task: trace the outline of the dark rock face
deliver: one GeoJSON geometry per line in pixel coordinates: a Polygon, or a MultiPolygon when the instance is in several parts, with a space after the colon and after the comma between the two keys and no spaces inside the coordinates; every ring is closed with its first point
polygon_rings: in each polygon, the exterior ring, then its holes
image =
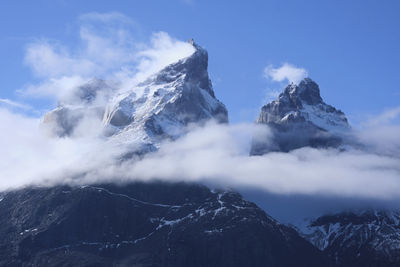
{"type": "Polygon", "coordinates": [[[272,131],[274,136],[273,141],[267,145],[263,142],[255,141],[253,144],[251,154],[256,155],[261,155],[270,151],[281,151],[285,152],[306,146],[317,147],[336,147],[342,144],[342,140],[341,133],[346,132],[349,128],[347,120],[343,112],[325,103],[320,96],[319,86],[309,78],[306,78],[297,85],[293,84],[288,85],[283,92],[279,95],[278,99],[262,107],[257,123],[268,125],[272,131]]]}
{"type": "Polygon", "coordinates": [[[386,211],[367,210],[356,212],[345,212],[337,214],[322,216],[310,222],[308,226],[303,231],[303,236],[324,252],[329,257],[336,262],[337,266],[345,267],[384,266],[399,266],[400,260],[400,213],[392,211],[386,211]]]}
{"type": "Polygon", "coordinates": [[[6,193],[0,203],[0,266],[7,266],[247,266],[329,266],[329,264],[317,249],[303,239],[292,229],[278,223],[267,215],[254,204],[244,200],[236,192],[214,192],[202,186],[185,184],[168,184],[155,182],[150,184],[136,183],[122,186],[106,185],[79,187],[59,186],[51,188],[41,188],[25,189],[6,193]]]}

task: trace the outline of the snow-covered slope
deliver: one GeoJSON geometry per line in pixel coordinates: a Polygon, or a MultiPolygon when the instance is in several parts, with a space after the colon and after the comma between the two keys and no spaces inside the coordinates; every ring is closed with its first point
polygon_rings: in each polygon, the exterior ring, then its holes
{"type": "Polygon", "coordinates": [[[104,114],[103,122],[113,134],[113,139],[123,142],[136,139],[146,144],[157,145],[162,139],[179,137],[186,126],[190,123],[199,123],[211,119],[215,119],[220,122],[228,122],[228,117],[226,108],[215,96],[207,71],[208,57],[207,51],[193,43],[195,51],[191,56],[169,66],[136,86],[133,90],[116,95],[108,105],[104,114]]]}
{"type": "Polygon", "coordinates": [[[400,261],[400,212],[396,211],[382,210],[378,211],[373,209],[369,210],[346,212],[330,215],[325,215],[313,220],[306,220],[301,224],[297,225],[297,228],[302,235],[304,237],[330,257],[335,260],[338,266],[396,266],[400,261]]]}
{"type": "Polygon", "coordinates": [[[297,85],[292,83],[285,88],[284,92],[280,94],[278,98],[270,103],[262,107],[257,123],[269,125],[273,130],[275,138],[272,146],[265,147],[265,145],[254,143],[252,150],[252,154],[262,154],[272,150],[287,151],[305,146],[321,147],[330,146],[338,146],[341,142],[341,136],[347,132],[350,128],[344,113],[325,103],[321,98],[319,86],[309,78],[305,78],[297,85]]]}
{"type": "Polygon", "coordinates": [[[191,42],[194,48],[192,55],[166,67],[143,82],[124,92],[104,81],[95,80],[77,89],[73,99],[78,101],[60,103],[58,107],[46,115],[43,122],[56,136],[66,136],[73,135],[80,122],[88,115],[95,118],[100,118],[106,134],[111,142],[154,150],[158,147],[160,142],[166,138],[176,139],[184,132],[184,127],[191,123],[200,123],[207,120],[214,119],[220,122],[228,122],[228,117],[226,108],[215,96],[208,74],[208,52],[196,44],[191,42]],[[101,95],[101,101],[97,100],[101,95]]]}

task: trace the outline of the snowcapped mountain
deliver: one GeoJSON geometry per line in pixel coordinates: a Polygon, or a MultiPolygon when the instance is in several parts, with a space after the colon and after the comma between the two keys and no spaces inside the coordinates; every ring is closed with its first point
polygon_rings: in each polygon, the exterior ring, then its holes
{"type": "Polygon", "coordinates": [[[382,210],[379,211],[370,209],[361,211],[347,212],[329,215],[325,215],[312,220],[307,220],[296,227],[302,235],[304,237],[335,261],[338,266],[356,266],[399,266],[400,258],[400,212],[396,211],[382,210]]]}
{"type": "Polygon", "coordinates": [[[200,123],[210,119],[214,119],[222,123],[228,121],[228,114],[224,105],[216,99],[208,73],[208,55],[207,51],[191,41],[194,48],[192,55],[168,66],[127,91],[122,92],[105,81],[95,80],[78,88],[75,94],[71,99],[75,101],[61,102],[57,108],[46,115],[43,122],[58,136],[72,135],[80,120],[89,115],[96,118],[100,117],[106,134],[112,142],[128,145],[140,146],[152,150],[156,149],[161,141],[166,138],[175,139],[183,133],[185,126],[191,123],[200,123]]]}
{"type": "Polygon", "coordinates": [[[269,151],[288,151],[305,146],[319,147],[336,146],[341,145],[342,137],[350,128],[348,122],[344,113],[325,103],[321,98],[319,86],[309,78],[304,78],[298,85],[293,83],[287,86],[277,99],[262,107],[257,123],[268,125],[273,130],[274,136],[274,142],[267,145],[262,142],[254,142],[251,154],[263,154],[269,151]]]}
{"type": "MultiPolygon", "coordinates": [[[[27,265],[42,266],[239,266],[330,266],[330,260],[294,230],[277,222],[254,204],[243,199],[239,194],[229,191],[212,191],[202,185],[151,182],[145,183],[130,182],[122,185],[103,184],[82,186],[55,186],[47,188],[28,188],[6,192],[0,197],[0,265],[23,266],[27,265]]],[[[138,149],[129,151],[141,153],[157,149],[162,140],[176,138],[182,135],[189,124],[213,119],[221,123],[229,122],[226,107],[216,99],[208,73],[208,52],[192,42],[194,52],[190,56],[170,65],[125,92],[116,84],[96,79],[79,87],[61,101],[56,109],[45,115],[42,126],[57,137],[73,136],[95,124],[101,125],[102,133],[108,142],[138,149]]]]}

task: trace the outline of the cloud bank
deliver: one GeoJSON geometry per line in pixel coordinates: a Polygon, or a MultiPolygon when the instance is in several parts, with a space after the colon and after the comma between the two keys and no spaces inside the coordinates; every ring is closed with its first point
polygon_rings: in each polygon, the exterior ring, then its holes
{"type": "MultiPolygon", "coordinates": [[[[268,139],[270,129],[252,124],[220,125],[211,122],[205,126],[193,128],[188,134],[173,142],[165,142],[159,151],[147,155],[141,159],[136,158],[120,162],[120,155],[128,152],[123,148],[110,144],[104,139],[94,136],[50,139],[45,137],[38,126],[39,121],[14,114],[1,108],[0,116],[4,129],[1,129],[1,145],[3,149],[0,160],[0,190],[15,188],[32,184],[48,186],[63,183],[81,184],[107,182],[149,181],[154,179],[170,181],[210,182],[223,187],[239,187],[254,188],[280,194],[297,194],[391,199],[400,197],[400,159],[396,157],[354,150],[345,151],[304,148],[288,153],[271,153],[261,156],[249,156],[248,152],[254,135],[268,139]]],[[[400,133],[400,129],[394,127],[393,131],[400,133]]],[[[380,142],[385,142],[378,133],[380,142]]],[[[400,140],[396,144],[399,149],[400,140]]]]}
{"type": "Polygon", "coordinates": [[[195,181],[208,180],[222,185],[235,187],[240,186],[262,189],[269,192],[283,194],[314,194],[379,198],[396,198],[400,196],[400,160],[397,158],[354,150],[345,152],[330,150],[307,148],[300,149],[289,153],[270,153],[263,156],[248,156],[251,138],[256,132],[265,131],[261,136],[268,137],[268,129],[249,124],[235,125],[230,126],[211,124],[205,127],[198,128],[175,142],[164,144],[159,152],[147,156],[140,161],[124,163],[121,167],[104,173],[112,174],[120,172],[118,176],[128,179],[134,177],[145,180],[156,179],[195,181]]]}

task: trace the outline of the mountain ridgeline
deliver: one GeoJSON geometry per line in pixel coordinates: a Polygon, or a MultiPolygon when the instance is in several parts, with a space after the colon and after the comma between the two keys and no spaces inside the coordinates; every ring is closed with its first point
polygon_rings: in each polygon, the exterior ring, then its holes
{"type": "MultiPolygon", "coordinates": [[[[63,185],[48,187],[30,187],[0,193],[0,266],[245,266],[298,267],[341,266],[399,266],[400,216],[392,213],[370,213],[326,215],[309,221],[302,227],[293,228],[279,223],[254,204],[245,200],[237,193],[227,190],[211,190],[203,185],[152,181],[119,184],[63,185]]],[[[228,123],[228,109],[216,98],[208,73],[208,52],[192,41],[193,54],[167,66],[131,88],[122,90],[117,83],[95,79],[78,87],[69,95],[60,100],[58,107],[44,116],[42,126],[54,138],[73,138],[80,133],[81,126],[89,121],[98,123],[101,135],[109,142],[132,149],[132,153],[147,153],[158,150],[164,140],[174,140],[185,134],[187,126],[192,123],[201,124],[212,119],[220,123],[228,123]]],[[[344,113],[325,103],[321,98],[319,86],[308,77],[297,84],[289,84],[276,100],[262,107],[257,123],[269,127],[273,134],[273,141],[254,138],[251,150],[251,155],[261,155],[274,151],[286,152],[306,146],[339,148],[344,145],[350,127],[344,113]]]]}
{"type": "Polygon", "coordinates": [[[77,187],[57,186],[50,188],[29,188],[7,193],[0,203],[0,266],[179,266],[267,266],[288,267],[329,266],[330,262],[320,251],[300,236],[294,229],[278,223],[254,204],[244,200],[239,194],[228,191],[211,191],[204,186],[179,183],[135,183],[120,185],[93,185],[77,187]]]}

